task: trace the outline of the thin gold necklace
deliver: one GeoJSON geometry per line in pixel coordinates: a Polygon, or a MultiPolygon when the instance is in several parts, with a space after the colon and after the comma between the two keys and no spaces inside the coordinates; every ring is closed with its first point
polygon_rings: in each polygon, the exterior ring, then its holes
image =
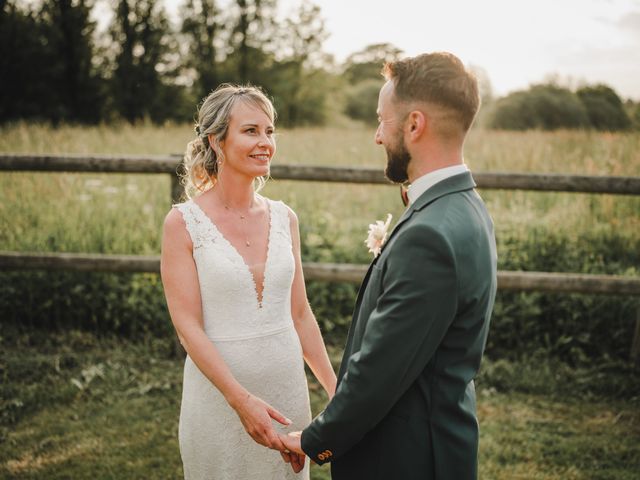
{"type": "MultiPolygon", "coordinates": [[[[237,209],[231,208],[228,204],[224,199],[222,195],[223,194],[221,184],[219,187],[221,191],[218,196],[223,205],[226,210],[236,214],[239,217],[242,228],[242,231],[245,238],[245,245],[248,247],[252,246],[247,233],[245,222],[248,214],[242,214],[237,209]]],[[[252,197],[250,204],[247,210],[247,213],[254,206],[255,194],[252,197]]]]}

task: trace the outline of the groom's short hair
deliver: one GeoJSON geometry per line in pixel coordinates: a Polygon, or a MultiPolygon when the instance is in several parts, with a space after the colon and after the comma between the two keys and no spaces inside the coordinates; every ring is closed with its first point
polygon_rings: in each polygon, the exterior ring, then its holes
{"type": "Polygon", "coordinates": [[[409,104],[419,102],[437,106],[446,111],[447,123],[456,123],[463,137],[469,129],[479,108],[480,102],[478,84],[475,75],[466,68],[459,58],[449,52],[435,52],[386,63],[383,68],[382,73],[387,80],[393,81],[395,98],[400,102],[409,104]]]}

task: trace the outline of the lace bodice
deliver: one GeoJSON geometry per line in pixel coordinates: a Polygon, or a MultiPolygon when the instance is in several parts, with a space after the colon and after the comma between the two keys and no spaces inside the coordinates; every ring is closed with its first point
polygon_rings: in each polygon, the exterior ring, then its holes
{"type": "Polygon", "coordinates": [[[193,256],[197,267],[200,286],[205,330],[211,340],[234,340],[270,334],[289,327],[291,320],[291,287],[294,269],[288,209],[284,203],[268,200],[270,214],[269,236],[261,301],[258,300],[258,292],[253,275],[240,254],[230,242],[224,237],[204,211],[192,200],[176,205],[182,214],[193,244],[193,256]]]}

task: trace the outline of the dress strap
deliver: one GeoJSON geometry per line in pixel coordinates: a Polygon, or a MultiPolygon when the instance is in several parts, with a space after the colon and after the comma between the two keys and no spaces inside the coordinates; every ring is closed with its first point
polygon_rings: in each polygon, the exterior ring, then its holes
{"type": "Polygon", "coordinates": [[[187,230],[192,240],[194,250],[201,247],[207,242],[214,242],[216,238],[216,234],[210,221],[205,217],[203,211],[191,200],[179,204],[175,204],[174,208],[178,209],[181,213],[185,222],[187,230]]]}
{"type": "Polygon", "coordinates": [[[273,225],[273,230],[286,238],[291,242],[291,234],[289,214],[289,208],[281,201],[268,200],[271,206],[272,221],[273,225]]]}

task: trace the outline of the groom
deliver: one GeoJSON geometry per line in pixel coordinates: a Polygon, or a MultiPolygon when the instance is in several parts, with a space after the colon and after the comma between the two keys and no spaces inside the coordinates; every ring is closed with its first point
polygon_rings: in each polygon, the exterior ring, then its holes
{"type": "Polygon", "coordinates": [[[325,409],[301,434],[280,437],[290,451],[307,455],[318,464],[332,461],[332,480],[418,480],[435,479],[468,480],[477,478],[478,426],[473,379],[477,373],[485,344],[496,291],[496,249],[492,222],[463,159],[463,143],[480,104],[477,83],[458,58],[448,53],[431,53],[386,64],[383,71],[387,81],[380,91],[378,106],[379,125],[374,140],[388,152],[386,175],[392,182],[410,182],[409,205],[366,274],[358,296],[339,374],[337,392],[325,409]]]}

